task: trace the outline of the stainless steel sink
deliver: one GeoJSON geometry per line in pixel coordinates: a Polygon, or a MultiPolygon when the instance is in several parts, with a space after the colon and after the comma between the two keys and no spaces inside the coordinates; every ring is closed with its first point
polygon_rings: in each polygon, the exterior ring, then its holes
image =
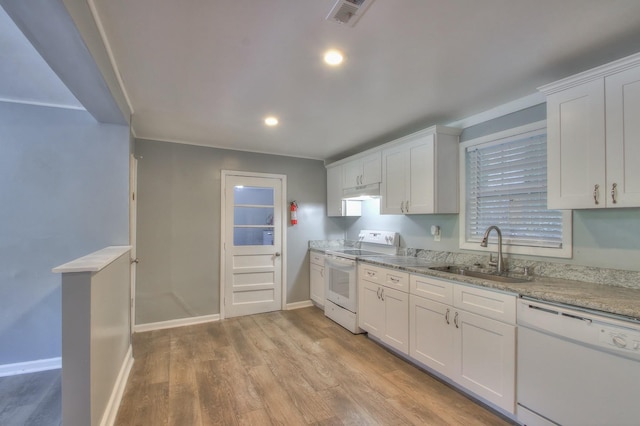
{"type": "Polygon", "coordinates": [[[429,269],[454,274],[467,276],[486,280],[507,283],[524,283],[529,281],[532,279],[522,278],[517,278],[506,275],[499,275],[496,273],[489,273],[472,270],[470,270],[461,266],[450,265],[446,266],[441,266],[429,268],[429,269]]]}

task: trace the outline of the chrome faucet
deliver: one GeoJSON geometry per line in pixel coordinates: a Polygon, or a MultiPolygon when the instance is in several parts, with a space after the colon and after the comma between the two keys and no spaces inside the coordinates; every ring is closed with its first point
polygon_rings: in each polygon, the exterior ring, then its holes
{"type": "Polygon", "coordinates": [[[492,225],[487,228],[483,236],[482,242],[480,244],[481,247],[487,247],[488,243],[488,238],[491,230],[495,230],[497,232],[498,240],[498,253],[497,262],[493,260],[491,252],[490,255],[489,265],[496,265],[497,271],[500,275],[505,270],[502,251],[502,235],[501,231],[498,226],[492,225]]]}

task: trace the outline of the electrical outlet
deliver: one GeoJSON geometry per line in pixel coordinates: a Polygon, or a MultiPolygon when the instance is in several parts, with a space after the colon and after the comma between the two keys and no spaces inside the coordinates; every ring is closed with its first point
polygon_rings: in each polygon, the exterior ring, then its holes
{"type": "Polygon", "coordinates": [[[440,227],[436,225],[432,225],[431,228],[431,235],[433,235],[435,243],[441,241],[441,229],[440,227]]]}

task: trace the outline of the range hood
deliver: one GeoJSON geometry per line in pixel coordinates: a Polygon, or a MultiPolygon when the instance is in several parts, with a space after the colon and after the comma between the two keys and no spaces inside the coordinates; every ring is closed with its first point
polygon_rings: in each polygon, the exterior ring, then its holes
{"type": "Polygon", "coordinates": [[[347,200],[363,200],[380,197],[380,183],[373,183],[375,184],[363,185],[359,186],[350,188],[343,189],[343,194],[342,199],[347,200]]]}

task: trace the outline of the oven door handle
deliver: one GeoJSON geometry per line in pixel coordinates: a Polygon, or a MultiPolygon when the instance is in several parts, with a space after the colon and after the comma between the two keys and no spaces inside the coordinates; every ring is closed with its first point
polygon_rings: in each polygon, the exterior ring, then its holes
{"type": "Polygon", "coordinates": [[[338,269],[351,268],[355,267],[355,261],[353,260],[341,258],[334,256],[327,256],[325,259],[326,264],[330,267],[338,269]]]}

